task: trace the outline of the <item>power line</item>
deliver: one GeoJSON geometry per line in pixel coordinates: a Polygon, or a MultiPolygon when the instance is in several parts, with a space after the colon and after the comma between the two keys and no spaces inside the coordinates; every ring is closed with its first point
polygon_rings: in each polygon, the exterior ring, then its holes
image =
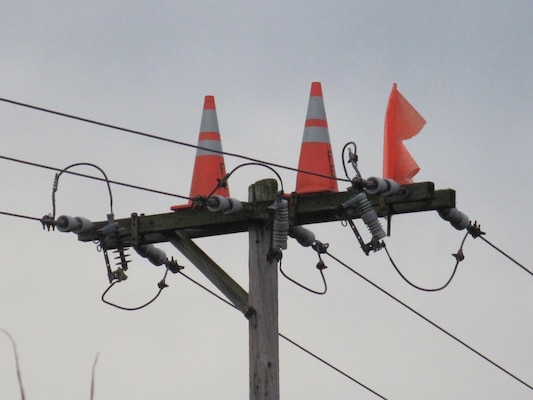
{"type": "Polygon", "coordinates": [[[527,387],[533,390],[533,387],[497,363],[493,361],[483,354],[452,334],[448,331],[426,317],[393,295],[370,280],[337,258],[329,252],[325,253],[344,267],[371,285],[392,299],[427,322],[431,325],[450,337],[488,362],[506,374],[527,387]]]}
{"type": "Polygon", "coordinates": [[[415,284],[408,279],[400,270],[397,266],[389,252],[387,247],[384,244],[383,247],[392,265],[397,272],[403,280],[411,286],[419,290],[427,292],[433,292],[440,291],[446,288],[450,284],[454,277],[457,271],[459,263],[464,260],[463,248],[464,244],[469,234],[468,231],[464,237],[459,248],[458,252],[452,255],[456,258],[456,263],[450,276],[446,282],[442,285],[438,287],[434,288],[425,288],[415,284]]]}
{"type": "Polygon", "coordinates": [[[510,256],[502,250],[493,244],[485,238],[482,236],[477,236],[479,237],[493,248],[499,252],[525,271],[531,275],[533,275],[533,272],[529,270],[523,265],[510,256]]]}
{"type": "MultiPolygon", "coordinates": [[[[280,332],[278,335],[289,343],[298,348],[327,366],[343,376],[366,389],[375,395],[382,399],[387,400],[386,398],[371,388],[362,383],[353,377],[317,355],[280,332]]],[[[236,309],[236,307],[230,302],[224,298],[203,285],[181,271],[179,271],[180,274],[196,285],[228,305],[236,309]]]]}
{"type": "Polygon", "coordinates": [[[82,122],[141,136],[182,146],[207,151],[241,159],[278,168],[301,173],[338,181],[351,182],[349,179],[338,178],[310,171],[303,170],[276,163],[265,161],[235,153],[207,148],[181,141],[176,140],[137,130],[127,128],[91,119],[70,114],[13,100],[5,98],[0,98],[0,101],[14,105],[31,109],[82,122]]]}
{"type": "Polygon", "coordinates": [[[302,346],[280,333],[279,332],[279,336],[281,337],[291,344],[305,352],[316,359],[329,367],[342,375],[352,381],[358,384],[380,398],[386,400],[386,398],[369,387],[356,380],[352,377],[336,367],[318,356],[302,346]]]}
{"type": "Polygon", "coordinates": [[[191,200],[190,197],[154,189],[144,187],[127,183],[112,180],[108,180],[104,178],[81,173],[76,172],[72,171],[65,171],[64,168],[60,168],[23,160],[11,157],[0,155],[0,159],[2,159],[27,165],[69,174],[81,177],[95,180],[130,188],[154,193],[169,196],[175,197],[187,200],[191,200]]]}
{"type": "MultiPolygon", "coordinates": [[[[381,398],[387,400],[386,398],[338,368],[323,359],[304,347],[298,344],[281,333],[279,333],[279,336],[290,343],[313,357],[332,369],[376,395],[381,398]]],[[[192,278],[181,271],[178,272],[187,279],[212,295],[233,308],[237,308],[232,303],[192,278]]],[[[0,214],[10,216],[32,220],[41,221],[43,219],[24,215],[1,211],[0,211],[0,214]]],[[[124,307],[119,307],[120,309],[135,310],[142,308],[156,300],[162,290],[160,290],[157,294],[149,303],[139,307],[129,309],[124,307]]],[[[103,293],[102,298],[108,292],[112,285],[103,293]]],[[[116,304],[110,304],[116,307],[116,304]]]]}
{"type": "Polygon", "coordinates": [[[15,217],[24,219],[33,220],[41,222],[43,218],[39,218],[25,215],[14,213],[2,211],[0,211],[0,214],[3,215],[15,217]]]}

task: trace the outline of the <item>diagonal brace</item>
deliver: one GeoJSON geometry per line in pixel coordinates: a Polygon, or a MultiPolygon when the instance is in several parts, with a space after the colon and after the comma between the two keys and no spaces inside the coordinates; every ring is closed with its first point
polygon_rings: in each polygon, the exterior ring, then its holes
{"type": "Polygon", "coordinates": [[[228,299],[234,306],[246,316],[249,315],[250,308],[248,300],[248,293],[236,282],[214,261],[201,249],[194,243],[186,233],[177,230],[166,234],[168,241],[172,244],[212,282],[228,299]]]}

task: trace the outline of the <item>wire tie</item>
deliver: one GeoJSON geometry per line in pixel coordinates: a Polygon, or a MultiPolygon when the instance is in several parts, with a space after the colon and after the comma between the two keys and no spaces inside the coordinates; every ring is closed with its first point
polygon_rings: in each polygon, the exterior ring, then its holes
{"type": "Polygon", "coordinates": [[[316,266],[317,269],[321,271],[327,268],[327,267],[320,256],[319,257],[320,259],[316,266]]]}
{"type": "Polygon", "coordinates": [[[462,249],[459,249],[457,253],[453,253],[452,256],[454,256],[456,258],[457,262],[460,262],[464,260],[465,258],[464,254],[462,249]]]}

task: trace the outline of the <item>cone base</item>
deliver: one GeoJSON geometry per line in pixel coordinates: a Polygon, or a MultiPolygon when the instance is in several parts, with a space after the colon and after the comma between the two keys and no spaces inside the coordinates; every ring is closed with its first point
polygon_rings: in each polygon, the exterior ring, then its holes
{"type": "Polygon", "coordinates": [[[329,143],[306,142],[302,143],[298,170],[319,174],[324,176],[318,176],[298,171],[295,192],[301,194],[323,192],[338,192],[338,188],[335,171],[331,146],[329,143]],[[332,179],[324,177],[329,175],[332,179]]]}

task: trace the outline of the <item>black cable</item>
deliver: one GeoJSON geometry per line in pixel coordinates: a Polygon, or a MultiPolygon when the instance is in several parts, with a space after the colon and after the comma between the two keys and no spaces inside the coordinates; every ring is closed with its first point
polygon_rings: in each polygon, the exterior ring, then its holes
{"type": "Polygon", "coordinates": [[[442,286],[435,288],[425,288],[417,285],[413,283],[402,273],[393,260],[387,248],[383,242],[383,247],[390,261],[394,268],[404,281],[408,283],[411,286],[419,290],[429,292],[434,292],[442,290],[446,288],[450,284],[454,277],[457,271],[459,263],[464,259],[463,252],[463,246],[467,237],[468,237],[469,233],[467,233],[462,240],[460,247],[457,253],[452,255],[456,258],[456,262],[452,273],[449,278],[442,286]]]}
{"type": "Polygon", "coordinates": [[[533,275],[533,272],[529,270],[523,265],[504,252],[504,251],[499,248],[482,236],[477,236],[475,237],[480,237],[481,239],[510,260],[525,271],[531,275],[533,275]]]}
{"type": "Polygon", "coordinates": [[[42,218],[33,217],[20,214],[13,213],[2,211],[0,211],[0,214],[3,215],[15,217],[24,219],[33,220],[41,222],[42,220],[42,218]]]}
{"type": "Polygon", "coordinates": [[[333,365],[318,356],[302,346],[280,333],[279,332],[279,336],[296,347],[300,349],[313,357],[327,366],[331,368],[342,375],[366,389],[375,395],[382,399],[387,400],[385,397],[380,394],[369,387],[360,382],[333,365]]]}
{"type": "Polygon", "coordinates": [[[89,166],[94,168],[98,170],[104,177],[105,182],[108,190],[110,202],[110,213],[113,214],[113,198],[109,180],[106,174],[103,169],[93,163],[81,162],[79,163],[75,163],[68,166],[55,175],[52,194],[52,201],[53,209],[52,218],[55,219],[56,213],[56,200],[55,195],[58,189],[59,179],[62,174],[66,172],[71,168],[78,166],[89,166]]]}
{"type": "Polygon", "coordinates": [[[348,174],[346,166],[347,163],[351,163],[356,173],[356,178],[361,178],[361,175],[357,167],[358,156],[357,155],[357,147],[355,143],[353,142],[349,142],[344,145],[341,153],[342,163],[343,169],[346,177],[349,182],[352,182],[348,174]],[[344,158],[346,150],[347,149],[349,145],[353,145],[354,149],[354,152],[350,154],[350,156],[345,162],[344,158]]]}
{"type": "Polygon", "coordinates": [[[275,163],[264,161],[235,153],[227,152],[220,150],[211,149],[196,145],[151,134],[144,132],[106,123],[57,111],[20,102],[4,98],[0,98],[0,101],[11,104],[63,117],[120,131],[145,137],[170,143],[196,149],[203,150],[219,154],[242,159],[249,161],[287,170],[339,181],[350,181],[310,171],[302,170],[275,163]]]}
{"type": "MultiPolygon", "coordinates": [[[[268,169],[274,173],[278,179],[278,180],[280,184],[280,189],[283,193],[284,191],[283,181],[279,173],[273,168],[269,165],[264,163],[258,162],[248,162],[250,163],[245,163],[241,164],[234,168],[224,177],[224,181],[225,181],[239,169],[243,167],[250,166],[260,166],[268,169]]],[[[216,189],[216,187],[213,192],[213,194],[216,189]]]]}
{"type": "MultiPolygon", "coordinates": [[[[388,400],[387,399],[369,387],[365,385],[348,374],[330,363],[321,358],[314,353],[290,339],[286,336],[279,332],[278,335],[285,340],[296,347],[310,355],[327,366],[331,368],[345,377],[361,386],[382,399],[388,400]]],[[[185,274],[181,271],[178,272],[192,282],[201,288],[233,308],[237,309],[232,303],[220,296],[192,278],[185,274]]]]}
{"type": "Polygon", "coordinates": [[[238,310],[236,306],[232,303],[226,299],[216,293],[192,278],[180,270],[178,273],[182,275],[187,279],[196,285],[204,290],[217,298],[228,305],[238,310]]]}
{"type": "MultiPolygon", "coordinates": [[[[162,191],[135,185],[112,180],[108,180],[109,183],[134,189],[136,189],[150,192],[179,198],[187,200],[192,200],[190,197],[162,191]]],[[[60,172],[64,170],[63,169],[23,160],[6,156],[0,155],[0,159],[2,159],[27,165],[60,172]]],[[[66,173],[80,177],[87,178],[103,182],[107,182],[105,178],[98,177],[81,173],[70,171],[64,171],[66,173]]]]}
{"type": "MultiPolygon", "coordinates": [[[[381,398],[387,399],[349,375],[316,355],[280,333],[278,335],[315,358],[344,376],[368,390],[375,394],[381,398]]],[[[120,281],[116,281],[111,283],[101,296],[101,300],[105,303],[116,308],[127,311],[135,311],[143,308],[154,302],[159,296],[164,288],[165,287],[160,287],[158,293],[148,302],[141,306],[132,308],[123,307],[107,301],[105,297],[111,288],[120,281]]],[[[213,291],[198,282],[180,270],[179,273],[187,279],[209,293],[228,305],[236,309],[235,305],[213,291]]],[[[22,215],[4,212],[0,212],[0,214],[40,221],[42,219],[22,215]]],[[[164,275],[166,276],[168,272],[168,267],[164,275]]]]}
{"type": "Polygon", "coordinates": [[[533,390],[533,386],[532,386],[495,362],[490,359],[469,345],[429,319],[402,301],[361,274],[328,252],[325,253],[331,257],[331,258],[350,271],[398,303],[428,323],[476,354],[506,374],[527,387],[533,390]]]}
{"type": "Polygon", "coordinates": [[[152,299],[145,303],[140,306],[134,307],[126,307],[115,304],[106,300],[105,297],[106,295],[111,289],[115,284],[122,282],[122,280],[117,280],[111,283],[101,296],[101,299],[104,303],[124,311],[136,311],[146,307],[153,303],[160,295],[164,288],[168,287],[165,282],[165,280],[169,270],[169,268],[167,267],[162,280],[158,284],[159,289],[156,295],[152,299]]]}
{"type": "Polygon", "coordinates": [[[327,290],[328,289],[326,280],[323,271],[324,268],[317,268],[319,271],[324,285],[324,289],[321,291],[317,291],[306,286],[300,283],[286,274],[283,270],[282,267],[282,261],[280,258],[279,265],[279,269],[281,274],[287,279],[291,282],[303,289],[308,291],[313,294],[322,295],[326,294],[327,290]]]}

